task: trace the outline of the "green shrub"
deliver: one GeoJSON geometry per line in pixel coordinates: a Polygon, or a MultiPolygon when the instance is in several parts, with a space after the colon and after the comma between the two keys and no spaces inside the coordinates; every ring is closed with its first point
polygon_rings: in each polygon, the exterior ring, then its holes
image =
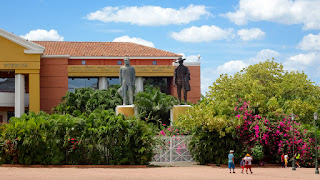
{"type": "Polygon", "coordinates": [[[227,164],[227,157],[230,150],[234,150],[235,160],[237,163],[242,156],[243,158],[241,143],[238,143],[231,134],[227,134],[222,137],[216,132],[212,132],[205,130],[201,128],[197,128],[193,134],[189,145],[189,149],[191,153],[195,160],[201,164],[214,163],[218,165],[223,164],[227,164]]]}
{"type": "Polygon", "coordinates": [[[79,117],[74,117],[70,115],[48,114],[42,112],[37,115],[33,113],[25,114],[20,118],[12,118],[9,124],[1,125],[1,145],[0,154],[1,160],[5,163],[34,164],[130,164],[148,164],[153,157],[152,146],[154,134],[152,129],[143,121],[134,118],[126,119],[120,115],[116,116],[113,111],[103,110],[96,110],[88,115],[83,115],[79,117]]]}
{"type": "Polygon", "coordinates": [[[251,149],[252,155],[253,156],[255,160],[263,160],[264,156],[263,146],[259,144],[257,144],[251,149]]]}
{"type": "Polygon", "coordinates": [[[169,125],[170,123],[170,111],[173,106],[173,105],[177,105],[179,103],[177,99],[177,98],[174,97],[161,92],[160,89],[153,88],[147,86],[143,92],[140,92],[136,95],[135,100],[135,106],[136,104],[141,114],[141,118],[151,122],[156,123],[160,121],[163,124],[169,125]]]}
{"type": "Polygon", "coordinates": [[[111,110],[115,111],[116,106],[122,104],[122,100],[121,96],[117,93],[117,89],[115,88],[111,88],[103,90],[95,90],[91,88],[78,88],[77,90],[76,88],[74,93],[69,91],[67,93],[62,99],[62,102],[57,106],[53,109],[53,112],[60,114],[70,114],[74,116],[80,116],[83,112],[87,115],[97,109],[104,110],[111,110]]]}

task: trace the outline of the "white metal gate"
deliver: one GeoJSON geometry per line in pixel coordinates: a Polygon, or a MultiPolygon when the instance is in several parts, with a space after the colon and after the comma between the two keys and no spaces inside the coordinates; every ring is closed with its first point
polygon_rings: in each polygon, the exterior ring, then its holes
{"type": "Polygon", "coordinates": [[[191,137],[190,135],[188,136],[181,135],[181,136],[161,137],[159,137],[160,145],[159,145],[155,148],[155,152],[156,154],[153,159],[153,161],[158,162],[174,162],[183,161],[190,162],[194,161],[188,149],[188,145],[190,141],[191,137]]]}

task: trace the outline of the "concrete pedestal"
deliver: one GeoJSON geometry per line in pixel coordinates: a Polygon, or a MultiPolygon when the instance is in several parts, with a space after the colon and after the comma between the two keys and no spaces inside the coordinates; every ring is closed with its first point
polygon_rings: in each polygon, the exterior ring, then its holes
{"type": "Polygon", "coordinates": [[[127,116],[132,116],[137,115],[137,111],[135,107],[135,105],[118,105],[116,108],[116,115],[121,114],[123,114],[127,116]]]}
{"type": "Polygon", "coordinates": [[[172,109],[170,111],[170,118],[171,124],[175,121],[177,121],[180,114],[184,114],[186,110],[192,107],[191,105],[174,105],[172,109]]]}

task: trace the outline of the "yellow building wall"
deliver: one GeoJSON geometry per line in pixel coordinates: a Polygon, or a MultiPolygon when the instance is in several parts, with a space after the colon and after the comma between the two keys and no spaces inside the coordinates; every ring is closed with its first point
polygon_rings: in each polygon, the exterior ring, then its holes
{"type": "Polygon", "coordinates": [[[40,111],[40,81],[39,77],[40,63],[40,54],[25,54],[24,51],[26,48],[0,36],[0,70],[14,70],[16,74],[29,74],[29,111],[38,112],[40,111]]]}
{"type": "MultiPolygon", "coordinates": [[[[109,77],[118,77],[119,75],[119,70],[121,66],[122,65],[69,65],[68,68],[68,76],[71,77],[102,77],[100,76],[109,77]]],[[[174,66],[168,65],[133,65],[137,77],[141,76],[154,77],[164,76],[165,77],[170,77],[174,76],[174,66]]]]}
{"type": "Polygon", "coordinates": [[[6,69],[10,70],[21,69],[40,69],[40,54],[25,54],[24,51],[26,48],[19,45],[15,43],[0,36],[0,69],[6,69]]]}
{"type": "Polygon", "coordinates": [[[29,74],[29,111],[34,111],[32,112],[38,113],[40,110],[40,74],[38,73],[36,74],[29,74]]]}

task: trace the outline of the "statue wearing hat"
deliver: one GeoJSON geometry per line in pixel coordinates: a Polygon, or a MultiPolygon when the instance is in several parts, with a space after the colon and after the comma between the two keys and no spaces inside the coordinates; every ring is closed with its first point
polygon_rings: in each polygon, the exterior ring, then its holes
{"type": "Polygon", "coordinates": [[[181,89],[183,90],[184,98],[184,103],[187,104],[187,92],[191,90],[189,81],[190,79],[190,74],[189,69],[185,66],[183,65],[183,61],[187,59],[182,59],[180,56],[178,60],[179,65],[176,69],[175,67],[174,78],[174,86],[177,86],[177,89],[178,97],[181,105],[181,89]]]}

